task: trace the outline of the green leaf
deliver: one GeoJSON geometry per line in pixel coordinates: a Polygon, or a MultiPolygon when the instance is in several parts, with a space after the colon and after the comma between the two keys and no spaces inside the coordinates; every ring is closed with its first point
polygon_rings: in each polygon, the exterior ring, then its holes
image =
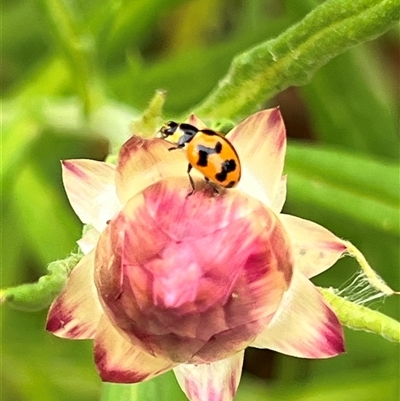
{"type": "Polygon", "coordinates": [[[111,75],[109,81],[114,91],[122,101],[133,104],[142,110],[157,89],[167,90],[167,100],[165,106],[165,110],[168,115],[175,117],[190,108],[186,114],[178,118],[186,118],[192,111],[193,105],[201,101],[225,73],[234,55],[266,37],[274,36],[291,22],[285,17],[275,19],[269,19],[267,24],[257,26],[254,32],[245,31],[237,33],[225,41],[212,44],[210,46],[192,49],[172,55],[153,63],[144,63],[142,59],[130,57],[130,65],[115,74],[111,75]],[[125,82],[134,82],[135,91],[125,82]]]}
{"type": "MultiPolygon", "coordinates": [[[[115,59],[116,53],[123,51],[125,53],[127,46],[137,46],[150,38],[151,29],[165,12],[188,1],[189,0],[155,0],[139,1],[124,0],[117,2],[114,1],[111,7],[108,7],[108,12],[112,11],[113,15],[112,21],[107,21],[107,25],[108,31],[100,31],[100,40],[105,39],[100,44],[100,51],[103,56],[115,59]]],[[[100,27],[105,22],[103,18],[97,20],[100,27]]]]}
{"type": "Polygon", "coordinates": [[[370,332],[374,334],[379,335],[389,341],[400,343],[400,322],[397,321],[379,312],[349,301],[335,294],[334,290],[323,288],[319,289],[328,301],[337,315],[342,324],[354,330],[360,330],[370,332]]]}
{"type": "Polygon", "coordinates": [[[351,47],[372,39],[384,33],[398,22],[400,10],[400,2],[396,0],[360,0],[352,2],[347,0],[327,0],[309,14],[300,22],[273,40],[268,41],[245,52],[234,59],[227,74],[207,99],[194,110],[200,116],[214,119],[221,118],[236,118],[254,110],[260,102],[264,102],[284,89],[292,85],[303,85],[309,81],[316,70],[333,58],[351,47]]]}
{"type": "MultiPolygon", "coordinates": [[[[53,96],[57,95],[61,92],[65,91],[68,86],[66,83],[70,80],[70,73],[63,59],[58,56],[53,56],[43,61],[32,71],[28,77],[13,88],[13,94],[17,104],[21,107],[28,107],[32,110],[32,100],[48,96],[53,96]]],[[[40,108],[38,106],[35,112],[40,112],[40,108]]]]}
{"type": "Polygon", "coordinates": [[[65,89],[65,82],[69,77],[68,71],[66,70],[65,66],[59,58],[53,58],[48,60],[38,67],[30,78],[29,83],[14,88],[15,94],[13,100],[8,100],[3,102],[2,124],[2,158],[1,181],[1,193],[8,194],[19,171],[23,167],[25,159],[32,149],[44,131],[45,119],[44,110],[47,103],[44,97],[53,95],[65,89]]]}
{"type": "Polygon", "coordinates": [[[399,165],[383,160],[375,159],[365,156],[351,154],[339,149],[316,146],[308,146],[291,143],[288,149],[285,171],[288,175],[288,184],[289,192],[287,204],[289,209],[304,204],[331,214],[339,216],[346,220],[349,225],[353,222],[359,222],[385,233],[400,237],[400,231],[399,225],[400,217],[398,183],[399,165]]]}
{"type": "Polygon", "coordinates": [[[40,3],[45,12],[46,17],[56,36],[59,44],[63,50],[73,76],[73,81],[80,96],[83,104],[86,115],[101,103],[103,98],[97,79],[98,79],[97,72],[94,61],[95,55],[95,45],[94,40],[87,28],[85,21],[81,20],[79,12],[73,9],[72,4],[64,0],[41,0],[40,3]]]}
{"type": "Polygon", "coordinates": [[[162,118],[161,117],[166,95],[164,91],[156,91],[148,106],[139,119],[133,121],[130,126],[130,131],[133,133],[139,132],[141,136],[146,137],[152,137],[157,130],[157,128],[161,126],[162,122],[162,118]]]}
{"type": "Polygon", "coordinates": [[[398,160],[399,154],[399,143],[397,115],[397,104],[394,98],[394,90],[391,90],[386,68],[382,63],[382,55],[377,49],[361,46],[340,56],[319,70],[315,75],[311,83],[302,89],[310,114],[309,118],[312,124],[312,130],[318,138],[327,143],[345,146],[356,151],[388,157],[398,160]]]}
{"type": "Polygon", "coordinates": [[[0,303],[6,302],[13,308],[31,312],[41,310],[49,307],[57,295],[61,292],[65,285],[69,274],[79,261],[83,255],[77,253],[71,255],[65,259],[50,263],[47,269],[49,273],[41,278],[35,283],[21,285],[0,290],[0,303]]]}

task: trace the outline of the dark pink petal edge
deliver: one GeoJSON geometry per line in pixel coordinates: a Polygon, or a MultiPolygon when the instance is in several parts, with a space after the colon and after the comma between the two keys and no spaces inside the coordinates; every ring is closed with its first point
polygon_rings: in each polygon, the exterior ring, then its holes
{"type": "Polygon", "coordinates": [[[95,336],[98,323],[103,312],[102,308],[98,299],[97,292],[94,283],[93,273],[94,265],[94,250],[87,255],[84,256],[69,276],[66,287],[53,303],[50,308],[47,320],[46,329],[50,332],[59,337],[73,339],[91,339],[95,336]]]}
{"type": "Polygon", "coordinates": [[[291,286],[284,296],[280,306],[274,317],[265,329],[255,340],[251,346],[259,348],[268,348],[278,352],[298,357],[309,358],[329,358],[344,352],[344,346],[343,331],[339,320],[317,288],[299,271],[294,271],[291,286]]]}
{"type": "Polygon", "coordinates": [[[114,326],[107,316],[103,315],[98,327],[94,343],[94,358],[97,369],[102,380],[106,382],[121,383],[138,383],[152,378],[172,369],[172,368],[177,365],[165,359],[155,357],[146,352],[140,347],[139,342],[134,343],[132,337],[128,340],[122,336],[114,326]]]}

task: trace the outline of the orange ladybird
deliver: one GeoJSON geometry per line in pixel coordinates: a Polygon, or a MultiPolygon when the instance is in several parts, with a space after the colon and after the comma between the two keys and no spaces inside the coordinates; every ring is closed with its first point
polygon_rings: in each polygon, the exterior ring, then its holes
{"type": "Polygon", "coordinates": [[[198,129],[192,125],[184,123],[179,124],[171,120],[160,129],[163,139],[178,133],[179,139],[176,146],[169,149],[169,151],[186,147],[186,155],[189,163],[187,171],[192,189],[188,196],[194,192],[194,183],[190,173],[191,169],[195,168],[203,174],[207,182],[212,182],[220,186],[227,188],[235,187],[239,182],[241,175],[241,164],[237,153],[234,147],[227,139],[211,129],[198,129]]]}

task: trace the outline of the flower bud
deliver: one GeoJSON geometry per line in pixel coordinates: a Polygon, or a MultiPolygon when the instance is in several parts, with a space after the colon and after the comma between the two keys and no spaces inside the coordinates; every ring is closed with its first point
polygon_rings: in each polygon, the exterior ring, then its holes
{"type": "MultiPolygon", "coordinates": [[[[155,356],[166,358],[178,363],[212,362],[229,356],[249,345],[270,321],[290,283],[292,272],[291,247],[287,235],[277,216],[259,201],[234,190],[226,191],[217,196],[207,186],[186,199],[186,180],[179,178],[170,178],[154,184],[132,198],[102,234],[97,247],[95,266],[95,281],[105,312],[121,331],[135,342],[139,341],[144,350],[155,356]]],[[[200,182],[196,182],[196,187],[202,186],[200,182]]]]}

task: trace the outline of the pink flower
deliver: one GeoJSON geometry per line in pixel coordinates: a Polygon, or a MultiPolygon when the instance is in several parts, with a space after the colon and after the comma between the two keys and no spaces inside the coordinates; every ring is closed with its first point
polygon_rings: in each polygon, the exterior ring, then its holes
{"type": "MultiPolygon", "coordinates": [[[[286,178],[282,176],[286,144],[285,128],[278,108],[255,113],[228,134],[242,161],[242,178],[237,188],[222,191],[218,196],[194,173],[196,192],[186,199],[190,186],[186,173],[187,164],[184,151],[167,152],[170,144],[160,139],[147,140],[134,136],[122,146],[117,166],[89,160],[63,161],[64,184],[72,206],[82,221],[93,226],[79,242],[85,255],[70,276],[66,288],[53,304],[48,315],[47,329],[57,336],[74,339],[94,339],[95,362],[102,380],[111,382],[136,383],[173,369],[181,387],[191,401],[225,401],[233,399],[240,379],[244,350],[248,346],[271,349],[290,355],[308,358],[327,358],[343,352],[343,337],[340,323],[318,290],[308,279],[330,268],[346,249],[344,242],[316,223],[280,213],[286,196],[286,178]]],[[[190,122],[201,128],[202,122],[192,117],[190,122]]]]}

